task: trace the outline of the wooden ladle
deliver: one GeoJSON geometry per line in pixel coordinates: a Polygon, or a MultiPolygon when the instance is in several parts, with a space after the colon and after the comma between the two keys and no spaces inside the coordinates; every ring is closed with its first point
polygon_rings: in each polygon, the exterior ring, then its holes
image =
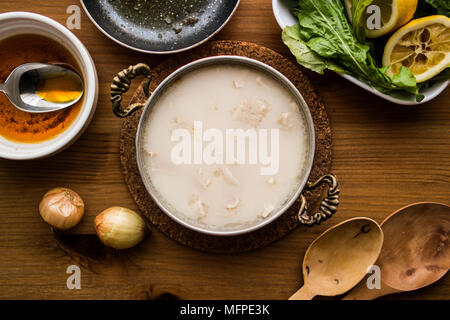
{"type": "Polygon", "coordinates": [[[310,246],[306,252],[303,264],[303,272],[304,284],[302,288],[289,298],[289,300],[311,300],[315,295],[334,296],[342,294],[348,291],[364,278],[369,267],[374,264],[378,257],[383,243],[383,233],[380,227],[374,220],[367,218],[354,218],[343,222],[329,229],[320,235],[310,246]]]}
{"type": "Polygon", "coordinates": [[[368,289],[364,280],[346,296],[344,300],[371,300],[386,295],[400,292],[416,290],[434,283],[446,274],[450,266],[450,206],[436,203],[416,203],[403,208],[395,212],[386,218],[382,224],[385,239],[381,253],[376,263],[381,269],[381,289],[368,289]]]}

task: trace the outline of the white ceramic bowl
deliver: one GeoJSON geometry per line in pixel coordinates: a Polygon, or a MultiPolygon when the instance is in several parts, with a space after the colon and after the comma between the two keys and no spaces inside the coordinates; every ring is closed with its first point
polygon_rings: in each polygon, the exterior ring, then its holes
{"type": "Polygon", "coordinates": [[[49,156],[61,151],[74,142],[83,132],[91,121],[96,107],[98,95],[98,79],[94,63],[89,53],[85,47],[75,35],[65,27],[53,20],[44,16],[32,13],[24,12],[11,12],[0,14],[0,41],[11,36],[22,34],[36,34],[48,37],[63,45],[73,56],[76,60],[81,70],[83,78],[85,82],[85,91],[82,100],[82,107],[77,117],[69,128],[50,140],[38,143],[19,143],[8,140],[0,136],[0,157],[3,158],[17,160],[25,160],[41,158],[49,156]]]}
{"type": "MultiPolygon", "coordinates": [[[[397,104],[406,105],[413,105],[422,104],[435,98],[446,89],[450,81],[443,81],[435,83],[434,85],[421,91],[425,97],[421,102],[417,102],[414,95],[406,93],[398,93],[393,96],[382,93],[354,76],[338,73],[340,75],[344,78],[366,90],[384,99],[397,104]]],[[[299,2],[295,0],[272,0],[272,6],[274,15],[281,29],[283,29],[287,26],[298,24],[297,20],[290,12],[290,8],[295,7],[299,2]]]]}

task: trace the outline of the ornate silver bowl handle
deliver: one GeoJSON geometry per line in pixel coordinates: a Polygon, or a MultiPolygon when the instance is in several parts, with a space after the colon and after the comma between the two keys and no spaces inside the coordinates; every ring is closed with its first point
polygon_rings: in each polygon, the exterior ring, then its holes
{"type": "Polygon", "coordinates": [[[115,115],[121,118],[125,118],[145,105],[145,103],[137,103],[131,104],[126,108],[121,107],[122,95],[129,90],[131,82],[135,77],[141,75],[146,77],[146,81],[143,87],[144,92],[147,98],[152,93],[149,91],[149,87],[151,80],[151,70],[149,66],[143,63],[139,63],[123,70],[117,74],[114,78],[110,88],[111,100],[113,107],[113,111],[115,115]]]}
{"type": "Polygon", "coordinates": [[[330,174],[324,176],[320,178],[314,182],[308,182],[304,190],[310,190],[324,183],[327,183],[329,187],[328,192],[326,198],[322,201],[320,205],[319,212],[312,215],[308,215],[307,210],[307,204],[306,199],[303,194],[302,194],[300,199],[301,203],[298,215],[299,222],[304,225],[311,226],[315,224],[319,224],[332,216],[337,210],[339,203],[339,194],[340,192],[337,179],[335,175],[330,174]]]}

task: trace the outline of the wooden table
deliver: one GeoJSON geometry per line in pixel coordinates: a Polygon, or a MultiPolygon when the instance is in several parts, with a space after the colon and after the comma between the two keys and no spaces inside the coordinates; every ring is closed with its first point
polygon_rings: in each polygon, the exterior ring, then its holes
{"type": "MultiPolygon", "coordinates": [[[[122,177],[119,159],[119,132],[122,121],[112,116],[108,87],[116,72],[134,63],[143,62],[155,65],[165,57],[140,54],[117,45],[96,29],[83,12],[80,30],[73,31],[88,48],[97,66],[100,85],[99,103],[93,122],[83,136],[67,150],[49,159],[25,162],[0,160],[0,298],[36,299],[129,299],[177,297],[191,299],[287,299],[302,283],[300,264],[306,249],[314,238],[334,224],[354,216],[368,216],[380,222],[390,213],[407,204],[420,201],[450,202],[450,89],[431,102],[419,107],[402,107],[385,102],[331,73],[323,77],[307,72],[326,105],[333,129],[333,172],[339,177],[341,188],[341,204],[337,215],[322,225],[309,229],[301,227],[269,247],[245,254],[227,255],[206,254],[180,245],[157,231],[139,247],[116,254],[99,245],[94,234],[93,222],[95,215],[109,206],[120,205],[137,210],[122,177]],[[66,186],[77,190],[87,203],[86,216],[74,232],[85,235],[69,237],[63,241],[73,249],[70,254],[61,249],[49,228],[40,218],[37,207],[42,195],[49,189],[58,186],[66,186]],[[81,290],[68,290],[66,268],[73,264],[82,265],[81,290]]],[[[258,43],[289,56],[280,38],[280,30],[272,14],[270,0],[243,0],[236,14],[215,39],[236,39],[258,43]]],[[[3,0],[0,11],[30,11],[46,15],[62,23],[67,20],[66,7],[78,2],[74,0],[51,1],[3,0]]],[[[435,285],[415,292],[394,296],[401,299],[450,299],[450,276],[435,285]]]]}

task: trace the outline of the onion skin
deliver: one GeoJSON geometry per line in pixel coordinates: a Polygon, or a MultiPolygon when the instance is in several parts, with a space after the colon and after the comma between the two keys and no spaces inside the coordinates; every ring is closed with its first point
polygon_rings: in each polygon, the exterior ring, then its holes
{"type": "Polygon", "coordinates": [[[66,230],[72,228],[78,224],[84,215],[85,207],[83,200],[75,191],[67,188],[54,188],[47,192],[42,199],[39,206],[39,212],[44,221],[51,225],[55,228],[61,230],[66,230]]]}
{"type": "Polygon", "coordinates": [[[111,207],[100,213],[95,219],[95,228],[98,236],[104,245],[117,249],[127,249],[133,247],[143,240],[148,229],[146,223],[140,215],[129,209],[121,207],[111,207]]]}

